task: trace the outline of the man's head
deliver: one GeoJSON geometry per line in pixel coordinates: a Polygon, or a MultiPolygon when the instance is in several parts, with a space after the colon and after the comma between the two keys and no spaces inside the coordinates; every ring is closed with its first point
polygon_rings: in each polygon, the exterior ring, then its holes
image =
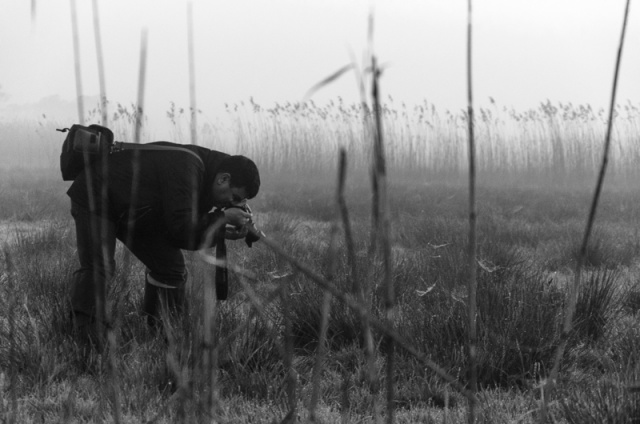
{"type": "Polygon", "coordinates": [[[213,186],[213,194],[215,206],[224,207],[241,204],[248,199],[254,198],[258,193],[260,185],[260,178],[258,169],[253,161],[241,155],[227,157],[221,164],[214,179],[213,186]]]}

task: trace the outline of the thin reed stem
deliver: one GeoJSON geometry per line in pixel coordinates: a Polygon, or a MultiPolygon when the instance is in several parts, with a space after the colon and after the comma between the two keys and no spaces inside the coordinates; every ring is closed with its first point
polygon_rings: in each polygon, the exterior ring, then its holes
{"type": "Polygon", "coordinates": [[[100,96],[101,125],[108,126],[108,113],[107,104],[106,87],[103,56],[101,35],[100,26],[100,21],[98,5],[98,0],[93,0],[93,10],[94,32],[97,60],[99,78],[100,96]]]}
{"type": "MultiPolygon", "coordinates": [[[[76,97],[78,116],[79,124],[84,125],[84,113],[83,94],[81,73],[80,58],[79,36],[77,18],[76,0],[70,0],[72,30],[74,54],[74,63],[76,87],[76,97]]],[[[31,4],[35,6],[35,3],[31,4]]]]}
{"type": "MultiPolygon", "coordinates": [[[[365,115],[363,142],[367,142],[369,134],[373,139],[373,163],[371,167],[372,200],[371,211],[371,226],[370,241],[368,251],[368,259],[370,263],[374,262],[379,253],[381,233],[381,204],[379,167],[381,164],[379,154],[379,136],[376,115],[372,123],[369,115],[365,115]]],[[[367,40],[367,50],[364,54],[364,64],[370,63],[372,78],[371,85],[372,107],[374,115],[380,112],[376,109],[377,93],[377,76],[376,61],[374,55],[374,11],[372,3],[368,17],[367,40]]],[[[375,365],[375,358],[373,354],[373,346],[367,343],[364,348],[371,351],[371,355],[367,359],[368,378],[373,398],[372,410],[377,423],[381,418],[381,407],[377,398],[379,391],[379,378],[375,365]]],[[[373,267],[369,267],[366,281],[373,281],[373,267]]],[[[366,289],[365,299],[370,297],[371,284],[366,289]]],[[[366,100],[362,101],[366,105],[366,100]]]]}
{"type": "Polygon", "coordinates": [[[346,167],[347,161],[345,148],[341,147],[339,151],[338,181],[337,196],[337,203],[345,236],[345,242],[347,253],[347,258],[349,263],[352,293],[360,293],[362,289],[358,276],[357,262],[354,243],[353,234],[349,217],[349,213],[345,198],[344,191],[346,180],[346,167]]]}
{"type": "Polygon", "coordinates": [[[187,4],[187,19],[188,41],[189,80],[190,108],[191,112],[190,116],[191,142],[193,145],[197,144],[197,119],[196,96],[195,71],[194,37],[193,34],[193,4],[192,0],[189,0],[187,4]]]}
{"type": "MultiPolygon", "coordinates": [[[[361,305],[365,305],[367,296],[367,287],[361,284],[359,275],[352,230],[350,222],[348,209],[346,203],[344,192],[346,177],[346,166],[347,162],[345,149],[341,147],[340,152],[337,201],[345,234],[345,241],[347,252],[347,256],[350,268],[350,277],[352,281],[351,288],[351,292],[356,298],[361,305]]],[[[375,386],[374,382],[376,378],[375,371],[375,365],[374,342],[369,322],[366,314],[360,314],[360,319],[362,323],[364,346],[364,352],[366,364],[367,378],[370,385],[375,386]]]]}
{"type": "MultiPolygon", "coordinates": [[[[16,302],[15,271],[9,248],[6,243],[3,250],[5,265],[5,269],[7,277],[7,285],[9,297],[8,302],[9,330],[9,337],[10,347],[9,352],[11,364],[16,360],[16,339],[15,310],[16,302]]],[[[8,419],[7,423],[14,424],[17,422],[18,408],[17,391],[18,373],[16,366],[10,366],[9,369],[10,400],[10,411],[7,415],[8,419]]]]}
{"type": "MultiPolygon", "coordinates": [[[[113,408],[114,422],[119,424],[121,415],[118,370],[116,355],[117,346],[115,329],[112,325],[117,321],[111,318],[110,311],[107,310],[106,294],[107,292],[106,285],[112,281],[115,270],[109,266],[104,288],[99,293],[100,298],[98,302],[99,309],[99,316],[104,317],[106,335],[106,343],[108,347],[108,367],[113,408]]],[[[102,257],[101,260],[103,264],[109,264],[110,248],[105,240],[109,225],[108,218],[104,214],[100,218],[99,238],[93,240],[100,240],[102,257]]],[[[100,172],[102,173],[100,198],[101,202],[101,211],[108,211],[108,193],[107,189],[108,163],[107,159],[100,162],[100,172]]]]}
{"type": "MultiPolygon", "coordinates": [[[[385,312],[387,323],[390,327],[394,328],[394,316],[395,294],[392,277],[389,208],[387,196],[386,165],[384,146],[379,89],[379,79],[381,72],[378,68],[375,56],[372,56],[372,96],[374,116],[374,161],[373,178],[375,182],[374,186],[377,192],[377,203],[376,207],[378,218],[378,227],[376,231],[379,235],[383,264],[383,287],[385,287],[385,312]]],[[[394,392],[393,387],[394,365],[394,343],[392,338],[388,337],[385,342],[386,364],[387,423],[391,424],[394,419],[394,392]]]]}
{"type": "MultiPolygon", "coordinates": [[[[134,143],[140,143],[141,131],[144,107],[146,73],[147,51],[147,29],[143,27],[141,36],[139,70],[136,117],[134,132],[134,143]]],[[[130,204],[128,213],[127,232],[127,240],[126,245],[130,245],[132,241],[134,221],[133,218],[137,203],[140,175],[140,166],[139,164],[140,150],[134,150],[133,154],[132,177],[132,182],[130,204]]],[[[125,259],[128,263],[130,254],[126,254],[125,259]]]]}
{"type": "MultiPolygon", "coordinates": [[[[554,386],[558,376],[560,364],[570,336],[581,280],[582,269],[586,261],[588,243],[593,226],[607,168],[615,108],[618,79],[630,5],[630,0],[627,0],[623,20],[615,67],[606,133],[602,159],[598,177],[587,220],[584,234],[576,266],[574,280],[571,286],[565,313],[560,343],[555,353],[553,367],[546,385],[548,391],[554,386]]],[[[543,402],[542,419],[546,417],[546,404],[543,402]]]]}
{"type": "Polygon", "coordinates": [[[283,341],[284,351],[283,363],[286,375],[285,380],[287,400],[287,407],[288,411],[283,422],[294,422],[291,418],[296,416],[296,408],[297,404],[296,395],[296,375],[293,368],[294,342],[292,331],[293,326],[292,321],[292,317],[290,303],[290,286],[289,281],[292,277],[286,277],[287,282],[281,286],[281,299],[283,311],[284,331],[283,341]]]}
{"type": "MultiPolygon", "coordinates": [[[[331,295],[325,291],[323,295],[322,313],[318,349],[314,366],[312,378],[313,387],[309,411],[311,421],[315,423],[315,409],[319,398],[321,373],[327,349],[326,342],[331,304],[331,295]]],[[[338,206],[338,217],[332,226],[329,248],[329,263],[327,280],[331,282],[335,275],[337,267],[337,251],[338,221],[341,214],[340,202],[343,197],[342,191],[344,186],[344,150],[341,149],[339,157],[338,174],[338,183],[336,193],[336,203],[338,206]]]]}
{"type": "MultiPolygon", "coordinates": [[[[187,3],[187,21],[188,43],[188,56],[189,78],[189,88],[190,108],[191,112],[190,117],[190,132],[191,144],[197,145],[197,127],[195,71],[195,61],[193,27],[193,2],[190,0],[187,3]]],[[[198,193],[195,192],[198,186],[196,174],[192,172],[192,185],[193,191],[191,209],[191,223],[195,226],[198,220],[198,193]]],[[[190,245],[194,243],[193,234],[190,237],[190,245]]]]}
{"type": "Polygon", "coordinates": [[[112,399],[113,406],[112,404],[113,421],[117,424],[121,422],[120,390],[119,390],[116,355],[116,351],[117,345],[115,332],[111,325],[112,320],[109,319],[106,331],[106,340],[108,347],[108,364],[110,387],[110,392],[112,399]]]}
{"type": "MultiPolygon", "coordinates": [[[[111,324],[114,320],[111,319],[109,312],[106,308],[106,298],[99,302],[103,309],[100,313],[104,318],[106,324],[106,343],[108,347],[108,364],[110,383],[110,387],[113,405],[114,422],[119,423],[121,414],[120,401],[120,393],[118,381],[116,353],[117,345],[115,331],[111,324]]],[[[105,126],[108,125],[108,119],[106,89],[102,45],[98,4],[97,0],[93,0],[92,7],[93,11],[94,31],[99,78],[100,96],[101,124],[105,126]]],[[[108,161],[102,160],[101,165],[102,180],[100,197],[101,203],[101,211],[106,211],[108,206],[108,196],[106,183],[108,171],[108,161]]],[[[109,251],[109,246],[101,241],[102,263],[108,263],[109,251]]],[[[108,221],[104,216],[100,221],[100,240],[104,240],[102,236],[107,233],[108,221]]],[[[103,294],[106,297],[106,286],[103,294]]],[[[108,277],[111,278],[111,272],[108,277]]]]}
{"type": "Polygon", "coordinates": [[[206,391],[205,409],[212,419],[217,415],[216,408],[218,401],[217,387],[218,357],[217,341],[215,331],[217,312],[217,302],[215,292],[215,282],[212,277],[208,277],[205,281],[204,286],[203,341],[204,346],[203,353],[203,364],[206,387],[206,391]]]}
{"type": "MultiPolygon", "coordinates": [[[[99,276],[97,262],[108,263],[104,260],[108,247],[102,243],[104,231],[106,227],[106,216],[98,220],[92,219],[90,224],[92,239],[101,243],[101,248],[96,255],[102,255],[103,259],[94,255],[94,269],[93,278],[95,283],[96,319],[95,325],[99,339],[104,337],[105,344],[109,347],[108,358],[109,384],[109,392],[112,398],[112,410],[114,422],[120,423],[120,403],[116,372],[115,353],[116,346],[115,337],[110,325],[106,309],[106,285],[112,275],[110,268],[104,279],[99,276]]],[[[84,109],[80,63],[79,42],[79,36],[77,22],[77,13],[75,0],[71,0],[71,11],[74,54],[74,60],[76,76],[77,106],[80,124],[84,125],[84,109]]],[[[89,208],[92,214],[96,212],[97,201],[91,188],[93,176],[88,153],[84,152],[84,160],[87,179],[87,185],[89,208]]],[[[103,180],[103,186],[101,192],[102,205],[105,204],[106,193],[103,180]]],[[[106,174],[106,162],[103,161],[102,172],[106,174]]],[[[100,346],[103,341],[97,341],[100,346]]]]}
{"type": "Polygon", "coordinates": [[[469,326],[468,345],[469,367],[470,374],[469,389],[475,396],[469,397],[469,406],[468,423],[475,423],[476,419],[477,364],[477,347],[476,296],[477,292],[476,269],[476,166],[475,149],[472,74],[472,0],[468,0],[467,48],[467,78],[468,114],[469,182],[469,224],[468,255],[467,262],[469,274],[468,287],[468,314],[469,326]]]}
{"type": "MultiPolygon", "coordinates": [[[[348,211],[344,197],[344,187],[346,176],[346,152],[342,147],[340,152],[339,197],[338,201],[341,212],[344,228],[349,261],[351,265],[352,292],[356,294],[360,303],[364,305],[369,295],[370,286],[361,284],[358,271],[352,232],[349,220],[348,211]]],[[[370,326],[365,315],[361,315],[361,319],[363,328],[364,348],[368,383],[373,387],[378,385],[373,383],[376,380],[374,342],[370,326]]],[[[360,95],[363,134],[362,138],[363,144],[366,140],[371,129],[369,123],[370,117],[366,97],[364,75],[355,64],[355,60],[352,60],[360,95]]],[[[372,226],[368,256],[372,259],[377,241],[375,228],[377,227],[378,218],[377,207],[377,197],[376,182],[374,178],[373,182],[372,217],[372,226]]],[[[372,48],[373,38],[373,12],[371,11],[369,17],[369,28],[368,32],[369,42],[369,53],[372,48]]],[[[372,273],[370,266],[365,272],[367,277],[363,281],[371,281],[372,273]]],[[[363,63],[368,63],[367,56],[363,63]]]]}
{"type": "Polygon", "coordinates": [[[101,211],[105,211],[106,199],[106,178],[105,180],[107,162],[102,160],[100,169],[103,177],[101,182],[100,199],[96,199],[96,195],[93,191],[94,184],[95,170],[90,164],[89,152],[84,151],[83,157],[87,182],[87,195],[91,217],[90,222],[90,232],[93,243],[100,242],[100,248],[92,254],[95,307],[96,316],[94,324],[99,340],[96,341],[99,347],[107,350],[107,367],[109,379],[108,392],[111,397],[113,418],[115,423],[120,423],[120,400],[117,373],[117,365],[115,356],[117,345],[114,331],[111,325],[112,321],[108,312],[106,299],[107,291],[107,285],[112,279],[114,270],[107,259],[109,255],[110,248],[105,240],[108,224],[108,219],[104,214],[100,215],[97,210],[99,200],[102,207],[101,211]],[[107,268],[103,277],[99,270],[102,265],[107,268]]]}
{"type": "MultiPolygon", "coordinates": [[[[347,258],[349,263],[352,283],[352,288],[351,292],[356,296],[361,305],[365,305],[366,293],[366,287],[361,285],[352,230],[345,198],[344,191],[346,176],[346,166],[347,162],[345,149],[341,147],[340,152],[339,168],[338,189],[338,197],[337,201],[339,208],[345,235],[345,241],[347,252],[347,258]]],[[[367,317],[361,314],[360,318],[362,323],[364,343],[364,351],[369,373],[370,383],[373,379],[372,374],[374,370],[374,344],[372,332],[367,317]]]]}
{"type": "Polygon", "coordinates": [[[134,141],[136,143],[140,143],[141,135],[141,129],[143,124],[144,102],[145,92],[146,70],[147,57],[148,35],[147,28],[143,28],[141,35],[139,71],[137,105],[135,126],[134,141]]]}
{"type": "Polygon", "coordinates": [[[323,370],[328,348],[327,345],[327,338],[331,305],[331,294],[325,291],[323,297],[321,316],[320,331],[318,343],[318,350],[316,354],[315,362],[312,374],[312,391],[309,409],[310,422],[316,422],[316,408],[320,398],[322,369],[323,370]]]}

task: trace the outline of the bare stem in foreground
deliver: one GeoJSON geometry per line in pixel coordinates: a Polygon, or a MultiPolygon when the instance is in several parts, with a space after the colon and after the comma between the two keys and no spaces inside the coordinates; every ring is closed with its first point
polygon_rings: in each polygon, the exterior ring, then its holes
{"type": "MultiPolygon", "coordinates": [[[[83,95],[80,61],[79,33],[78,30],[76,0],[70,0],[71,16],[72,29],[74,53],[74,63],[76,87],[76,99],[79,123],[84,126],[84,112],[83,95]]],[[[35,5],[33,9],[35,11],[35,5]]]]}
{"type": "Polygon", "coordinates": [[[217,302],[214,291],[215,283],[211,277],[205,279],[204,285],[203,338],[203,368],[206,385],[205,411],[213,421],[217,414],[218,395],[217,392],[218,354],[217,343],[215,331],[217,311],[217,302]]]}
{"type": "MultiPolygon", "coordinates": [[[[614,114],[619,71],[626,30],[630,4],[630,0],[627,0],[624,14],[621,34],[618,49],[615,67],[607,127],[602,160],[596,186],[588,216],[585,230],[575,271],[574,281],[571,286],[566,308],[560,343],[556,351],[552,370],[545,386],[548,392],[556,382],[562,357],[566,348],[572,327],[575,310],[579,291],[581,284],[581,279],[582,269],[586,259],[587,249],[590,235],[595,220],[595,216],[607,168],[614,114]]],[[[542,404],[542,420],[546,415],[546,404],[542,404]]]]}
{"type": "MultiPolygon", "coordinates": [[[[315,411],[320,394],[320,382],[322,370],[327,350],[326,342],[328,329],[331,305],[331,294],[325,291],[323,295],[323,300],[321,314],[320,330],[317,353],[313,371],[312,380],[313,387],[309,409],[310,420],[314,423],[316,419],[315,411]]],[[[331,229],[328,257],[329,256],[328,276],[327,280],[332,281],[335,275],[337,267],[337,242],[339,227],[339,217],[334,222],[331,229]]],[[[340,206],[344,181],[345,154],[342,148],[339,155],[338,174],[338,183],[336,193],[336,204],[340,213],[340,206]]]]}
{"type": "Polygon", "coordinates": [[[187,19],[188,41],[189,78],[190,110],[190,119],[191,141],[192,144],[197,144],[197,119],[196,96],[195,71],[194,37],[193,34],[193,2],[189,0],[187,4],[187,19]]]}
{"type": "Polygon", "coordinates": [[[141,35],[140,54],[139,71],[138,88],[137,105],[135,126],[134,139],[134,143],[140,143],[144,106],[145,87],[146,77],[147,50],[148,40],[147,29],[143,28],[141,35]]]}
{"type": "Polygon", "coordinates": [[[94,32],[97,60],[99,80],[100,92],[101,125],[108,126],[108,115],[107,102],[106,89],[103,54],[102,46],[98,5],[98,0],[93,0],[93,10],[94,32]]]}
{"type": "MultiPolygon", "coordinates": [[[[146,74],[147,50],[147,29],[143,28],[141,35],[139,71],[137,104],[136,117],[134,132],[134,143],[139,144],[140,142],[144,105],[145,88],[146,74]]],[[[140,150],[134,150],[133,155],[132,182],[130,205],[128,214],[127,233],[127,241],[126,245],[130,245],[133,232],[134,221],[133,218],[138,196],[139,181],[140,179],[139,160],[140,150]]],[[[130,254],[125,255],[125,261],[131,260],[129,259],[130,254]]]]}
{"type": "Polygon", "coordinates": [[[468,288],[468,316],[469,324],[468,345],[469,367],[470,374],[469,389],[474,395],[469,398],[469,406],[468,423],[476,423],[476,399],[475,394],[477,390],[477,347],[476,296],[477,292],[476,265],[476,186],[476,168],[474,128],[474,120],[472,74],[472,0],[468,0],[467,50],[467,78],[468,114],[469,184],[469,229],[467,265],[469,273],[468,288]]]}
{"type": "MultiPolygon", "coordinates": [[[[379,235],[382,252],[383,270],[385,294],[385,309],[387,324],[393,328],[394,322],[395,293],[392,276],[389,208],[387,196],[386,164],[384,148],[379,87],[379,79],[381,72],[378,68],[375,55],[372,59],[372,96],[375,128],[373,132],[374,138],[374,161],[373,172],[374,186],[377,192],[377,203],[374,207],[378,216],[378,227],[374,229],[379,235]]],[[[394,363],[394,340],[388,336],[385,341],[386,367],[387,423],[391,424],[394,419],[394,396],[393,385],[394,363]]]]}
{"type": "MultiPolygon", "coordinates": [[[[17,303],[15,293],[15,275],[13,262],[10,253],[9,247],[5,244],[3,251],[5,266],[5,270],[7,278],[7,286],[9,295],[8,304],[9,318],[9,340],[10,344],[9,353],[12,360],[16,359],[16,340],[15,307],[17,303]]],[[[18,410],[17,390],[18,374],[16,367],[12,366],[9,369],[9,377],[10,397],[9,402],[10,408],[10,412],[6,414],[7,422],[13,424],[17,422],[18,410]]]]}

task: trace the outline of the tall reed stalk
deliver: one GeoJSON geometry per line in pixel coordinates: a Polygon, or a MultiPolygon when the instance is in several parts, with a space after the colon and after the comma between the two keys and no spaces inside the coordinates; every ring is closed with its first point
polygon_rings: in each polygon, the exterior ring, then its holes
{"type": "MultiPolygon", "coordinates": [[[[190,108],[191,112],[190,117],[190,136],[191,144],[197,145],[197,125],[196,102],[195,66],[194,51],[193,20],[193,2],[189,0],[187,4],[188,59],[189,79],[189,88],[190,108]]],[[[198,195],[197,191],[198,185],[196,173],[191,173],[192,177],[191,182],[191,186],[193,191],[192,195],[191,214],[191,222],[195,225],[198,219],[198,205],[197,203],[198,195]]],[[[189,244],[195,244],[192,236],[189,244]]]]}
{"type": "MultiPolygon", "coordinates": [[[[603,185],[608,163],[615,107],[615,103],[620,66],[626,31],[630,4],[630,0],[627,0],[623,18],[623,23],[617,53],[611,95],[605,140],[601,164],[594,193],[588,215],[579,255],[576,263],[574,279],[568,297],[560,343],[555,353],[553,365],[549,378],[543,389],[549,392],[554,386],[557,380],[561,361],[568,342],[573,325],[573,321],[579,290],[581,285],[582,269],[586,262],[588,245],[603,185]]],[[[542,402],[542,419],[546,419],[547,411],[547,404],[542,402]]]]}
{"type": "MultiPolygon", "coordinates": [[[[101,313],[106,323],[106,341],[108,345],[108,363],[109,367],[111,391],[113,400],[114,418],[114,422],[119,422],[121,413],[120,410],[120,394],[118,382],[116,352],[117,344],[115,330],[112,325],[115,321],[110,316],[109,312],[106,308],[106,299],[102,299],[100,303],[104,309],[101,313]]],[[[101,122],[103,126],[108,126],[108,116],[107,101],[105,77],[98,4],[98,0],[93,0],[92,7],[93,11],[94,31],[100,91],[100,102],[101,122]]],[[[106,211],[108,206],[107,180],[108,172],[108,163],[104,159],[101,163],[101,168],[102,180],[100,197],[101,205],[101,211],[106,211]]],[[[100,234],[102,258],[103,263],[108,263],[109,251],[109,246],[104,241],[103,235],[108,232],[108,221],[104,216],[100,220],[100,234]]],[[[103,294],[106,296],[106,287],[103,294]]],[[[113,276],[110,272],[109,279],[113,276]]]]}
{"type": "Polygon", "coordinates": [[[293,366],[294,348],[294,337],[292,333],[293,326],[291,308],[290,304],[291,300],[291,289],[290,281],[297,276],[294,274],[285,278],[285,281],[281,287],[281,297],[284,325],[283,346],[284,350],[283,363],[285,371],[285,385],[287,409],[286,417],[282,420],[282,424],[292,424],[296,422],[297,410],[297,380],[295,371],[293,366]]]}
{"type": "MultiPolygon", "coordinates": [[[[140,52],[137,101],[135,117],[134,138],[134,143],[140,143],[143,120],[145,90],[146,74],[147,53],[148,37],[146,27],[141,30],[140,52]]],[[[134,222],[133,218],[137,200],[138,194],[140,175],[140,168],[139,164],[140,150],[133,150],[132,182],[130,204],[128,214],[126,245],[130,245],[132,241],[134,222]]],[[[127,253],[124,259],[129,263],[131,254],[127,253]]]]}
{"type": "MultiPolygon", "coordinates": [[[[79,35],[78,28],[77,17],[76,0],[70,0],[71,19],[74,54],[74,63],[76,87],[76,100],[79,123],[84,126],[84,108],[82,84],[80,61],[79,35]]],[[[35,11],[35,5],[33,9],[35,11]]]]}
{"type": "Polygon", "coordinates": [[[473,424],[476,420],[476,399],[475,394],[477,390],[477,351],[476,294],[477,290],[476,271],[476,188],[476,168],[474,126],[474,119],[472,73],[472,0],[468,0],[467,47],[467,98],[468,102],[467,109],[468,130],[469,184],[469,227],[467,264],[469,273],[468,288],[468,318],[469,322],[468,345],[469,368],[470,374],[469,389],[474,395],[469,398],[469,406],[468,423],[473,424]]]}
{"type": "Polygon", "coordinates": [[[190,110],[190,123],[191,143],[195,145],[197,142],[197,119],[196,96],[195,71],[195,58],[194,47],[193,24],[193,4],[192,0],[189,0],[187,4],[187,19],[188,41],[189,80],[190,110]]]}
{"type": "MultiPolygon", "coordinates": [[[[342,218],[345,229],[345,237],[351,265],[352,291],[366,311],[367,300],[370,296],[371,285],[366,283],[371,281],[373,269],[369,267],[364,271],[365,277],[362,282],[358,270],[347,205],[343,195],[340,195],[339,202],[342,218]]],[[[360,318],[362,323],[364,344],[364,353],[366,365],[366,375],[369,385],[377,389],[377,373],[375,367],[375,359],[374,340],[369,321],[365,313],[361,313],[360,318]]],[[[366,98],[365,83],[364,75],[355,67],[361,103],[362,134],[362,143],[365,144],[367,137],[371,130],[369,109],[366,98]]],[[[373,181],[372,218],[372,228],[368,255],[371,260],[374,253],[377,240],[375,230],[378,224],[377,201],[377,192],[375,188],[376,181],[374,177],[373,181]]],[[[369,49],[372,49],[373,27],[373,15],[372,12],[369,16],[369,29],[368,33],[369,41],[369,49]]],[[[366,56],[364,63],[368,63],[366,56]]]]}
{"type": "Polygon", "coordinates": [[[108,126],[108,114],[105,77],[104,64],[100,26],[100,21],[98,5],[98,0],[93,0],[93,11],[94,33],[98,70],[100,93],[100,100],[101,122],[102,126],[108,126]]]}
{"type": "MultiPolygon", "coordinates": [[[[320,383],[322,370],[326,356],[327,348],[326,342],[330,315],[331,303],[331,294],[326,291],[323,294],[323,298],[318,349],[312,375],[312,392],[309,410],[310,422],[316,422],[315,410],[320,396],[320,383]]],[[[346,158],[344,149],[341,149],[339,154],[337,186],[336,193],[336,204],[338,211],[336,219],[332,225],[329,248],[329,259],[327,280],[332,281],[335,275],[337,267],[337,242],[338,230],[340,219],[340,206],[344,188],[346,171],[346,158]]]]}
{"type": "Polygon", "coordinates": [[[218,382],[217,376],[218,370],[218,354],[216,333],[215,331],[218,311],[215,290],[215,282],[211,276],[204,280],[203,340],[204,345],[203,354],[203,368],[206,386],[206,395],[205,404],[207,413],[212,422],[216,422],[217,412],[219,403],[217,386],[218,382]]]}
{"type": "MultiPolygon", "coordinates": [[[[385,317],[388,325],[392,328],[394,327],[394,317],[395,295],[392,277],[389,208],[387,193],[387,176],[381,113],[379,86],[379,78],[381,74],[375,56],[372,56],[372,97],[374,117],[374,162],[372,171],[377,202],[374,208],[378,217],[378,226],[375,230],[380,240],[383,266],[383,281],[385,304],[385,317]]],[[[394,393],[393,389],[394,363],[394,340],[387,336],[385,341],[386,355],[386,369],[387,423],[392,423],[394,418],[394,393]]]]}
{"type": "MultiPolygon", "coordinates": [[[[94,254],[93,260],[95,264],[93,276],[95,284],[96,317],[95,324],[99,340],[95,341],[104,348],[108,348],[107,366],[109,375],[109,385],[108,390],[111,398],[113,419],[115,423],[119,423],[121,418],[120,401],[115,354],[116,346],[115,334],[111,326],[111,321],[108,315],[106,305],[106,285],[113,275],[113,271],[106,260],[109,247],[103,242],[107,227],[106,216],[98,217],[95,213],[99,200],[103,208],[106,204],[106,161],[102,161],[101,171],[103,177],[100,198],[98,200],[92,190],[93,185],[92,181],[95,176],[93,171],[89,165],[90,159],[87,152],[84,152],[85,172],[86,172],[89,210],[96,219],[91,219],[90,226],[91,236],[94,241],[100,241],[100,250],[94,254]],[[100,260],[108,268],[104,280],[99,276],[97,264],[100,260]]],[[[77,23],[77,13],[75,0],[71,0],[71,13],[74,53],[75,76],[77,93],[77,106],[80,125],[84,123],[84,109],[79,47],[79,35],[77,23]]],[[[98,21],[96,4],[94,2],[94,23],[98,21]]],[[[97,40],[99,40],[99,27],[97,33],[97,40]]],[[[97,55],[101,57],[101,50],[97,55]]]]}
{"type": "MultiPolygon", "coordinates": [[[[314,366],[312,373],[312,390],[311,399],[309,405],[309,416],[311,422],[316,422],[316,408],[321,396],[321,385],[322,371],[324,367],[328,349],[327,344],[327,337],[331,307],[331,294],[325,291],[323,296],[319,337],[318,344],[318,350],[316,354],[314,366]]],[[[336,234],[332,234],[331,249],[335,251],[335,240],[332,239],[336,234]]],[[[336,261],[334,255],[330,261],[336,261]]],[[[333,254],[334,252],[329,253],[333,254]]]]}
{"type": "MultiPolygon", "coordinates": [[[[9,331],[9,341],[10,345],[9,349],[10,361],[16,361],[16,343],[17,338],[15,320],[16,313],[15,312],[16,301],[15,272],[14,265],[10,253],[9,246],[5,244],[3,250],[5,266],[4,266],[7,278],[7,285],[9,297],[8,301],[9,331]]],[[[8,424],[13,424],[17,423],[18,407],[17,393],[18,373],[17,367],[11,365],[8,370],[9,374],[9,404],[10,410],[6,415],[8,424]]],[[[0,401],[1,407],[4,402],[0,401]]]]}
{"type": "Polygon", "coordinates": [[[134,143],[140,143],[142,126],[143,124],[146,74],[147,57],[148,37],[148,32],[146,27],[142,29],[141,35],[140,54],[138,82],[137,105],[134,133],[134,143]]]}

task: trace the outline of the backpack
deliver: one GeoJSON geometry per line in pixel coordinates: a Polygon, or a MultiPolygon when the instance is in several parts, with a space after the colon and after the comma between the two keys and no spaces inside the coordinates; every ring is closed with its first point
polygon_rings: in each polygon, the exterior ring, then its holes
{"type": "Polygon", "coordinates": [[[85,167],[99,158],[108,155],[110,152],[115,139],[113,133],[109,128],[94,124],[87,126],[75,124],[71,128],[57,129],[57,131],[64,132],[68,132],[63,144],[60,159],[60,165],[63,181],[71,181],[75,179],[85,167]]]}
{"type": "Polygon", "coordinates": [[[82,171],[86,167],[98,159],[123,150],[170,150],[187,152],[195,157],[202,163],[200,156],[191,150],[179,147],[121,142],[114,141],[114,134],[109,128],[95,124],[87,126],[75,124],[69,128],[57,129],[57,131],[68,133],[63,143],[60,159],[60,168],[63,181],[73,181],[82,171]]]}

